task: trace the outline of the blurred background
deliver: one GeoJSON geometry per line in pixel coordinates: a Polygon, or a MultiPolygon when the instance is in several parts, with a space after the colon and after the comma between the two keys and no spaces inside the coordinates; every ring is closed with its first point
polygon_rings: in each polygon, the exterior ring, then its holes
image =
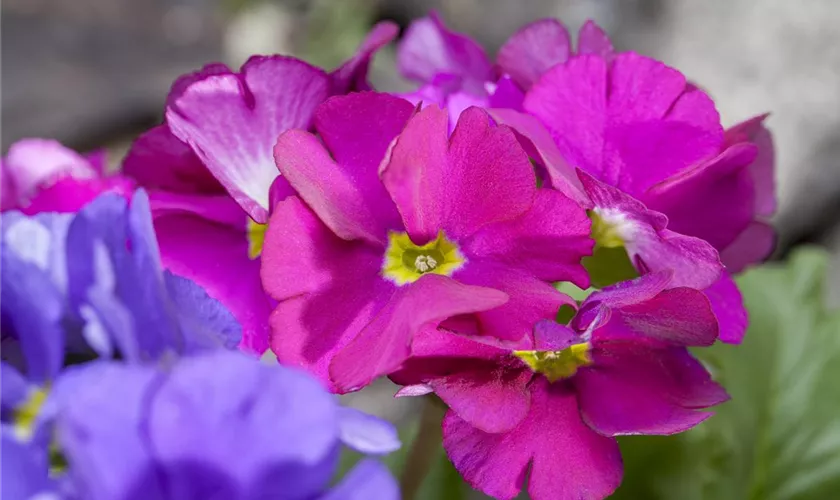
{"type": "MultiPolygon", "coordinates": [[[[2,1],[2,150],[22,137],[53,137],[81,151],[106,146],[111,163],[117,165],[136,134],[160,121],[168,86],[177,76],[218,60],[236,67],[253,53],[292,53],[330,70],[351,54],[370,27],[380,19],[392,19],[402,26],[436,8],[451,28],[468,33],[484,45],[491,55],[521,25],[542,17],[559,17],[574,32],[586,19],[594,19],[609,32],[616,47],[653,56],[677,68],[713,95],[726,126],[763,112],[772,112],[768,123],[776,138],[779,211],[775,220],[781,236],[776,258],[782,258],[801,243],[816,243],[829,249],[833,262],[829,273],[830,301],[840,305],[840,29],[840,3],[836,0],[563,0],[6,0],[2,1]]],[[[370,77],[376,88],[388,91],[410,88],[395,74],[393,45],[380,52],[370,77]]],[[[354,403],[400,420],[416,411],[411,405],[380,401],[384,389],[355,395],[354,403]]]]}

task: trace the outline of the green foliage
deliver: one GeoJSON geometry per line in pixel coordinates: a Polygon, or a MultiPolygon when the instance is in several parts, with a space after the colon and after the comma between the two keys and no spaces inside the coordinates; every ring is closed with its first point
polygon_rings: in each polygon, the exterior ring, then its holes
{"type": "Polygon", "coordinates": [[[597,288],[603,288],[621,281],[630,280],[638,277],[639,275],[629,258],[624,247],[597,247],[591,256],[583,257],[582,262],[590,277],[592,287],[597,288]]]}
{"type": "Polygon", "coordinates": [[[738,279],[752,323],[741,346],[719,345],[696,352],[730,393],[733,400],[721,406],[715,416],[692,431],[674,437],[627,437],[621,441],[626,468],[624,483],[613,498],[628,499],[802,500],[836,498],[840,491],[840,340],[840,312],[827,310],[824,303],[824,284],[828,259],[824,252],[814,249],[798,250],[787,264],[772,264],[749,271],[738,279]]]}

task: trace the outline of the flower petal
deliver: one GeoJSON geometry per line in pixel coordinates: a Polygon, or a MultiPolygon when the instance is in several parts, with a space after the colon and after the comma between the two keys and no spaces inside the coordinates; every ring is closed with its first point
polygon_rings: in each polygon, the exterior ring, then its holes
{"type": "Polygon", "coordinates": [[[378,50],[396,38],[399,32],[399,27],[396,23],[389,21],[381,21],[374,26],[362,42],[353,56],[330,74],[334,94],[342,94],[352,91],[359,91],[370,90],[370,85],[367,80],[368,70],[373,57],[378,50]]]}
{"type": "Polygon", "coordinates": [[[315,107],[330,94],[330,78],[322,71],[296,59],[281,56],[265,57],[255,56],[243,65],[241,74],[226,73],[205,75],[175,90],[169,100],[166,113],[167,122],[174,135],[189,145],[211,172],[255,221],[263,223],[268,219],[269,201],[269,187],[279,174],[273,160],[272,149],[280,132],[293,128],[309,128],[315,107]]]}
{"type": "Polygon", "coordinates": [[[703,291],[711,305],[719,325],[719,339],[723,342],[734,344],[738,344],[743,340],[748,324],[748,314],[744,306],[741,294],[735,282],[729,273],[723,273],[719,281],[703,291]]]}
{"type": "Polygon", "coordinates": [[[400,448],[401,444],[396,430],[392,424],[387,421],[352,408],[340,407],[338,413],[340,432],[340,438],[343,443],[357,451],[366,454],[387,454],[400,448]]]}
{"type": "Polygon", "coordinates": [[[610,436],[629,434],[671,434],[684,431],[710,417],[713,413],[694,411],[724,402],[729,398],[724,389],[712,381],[707,371],[684,348],[654,349],[630,343],[619,343],[596,349],[592,352],[594,364],[580,369],[574,380],[584,419],[597,432],[610,436]]]}
{"type": "Polygon", "coordinates": [[[606,32],[592,20],[588,20],[581,27],[578,34],[578,46],[577,53],[582,55],[587,54],[591,54],[599,56],[609,62],[614,58],[614,52],[612,44],[606,32]]]}
{"type": "Polygon", "coordinates": [[[165,190],[180,193],[196,193],[213,194],[224,193],[224,189],[189,146],[174,136],[166,124],[162,124],[143,133],[134,141],[123,162],[123,173],[133,178],[144,188],[165,190]]]}
{"type": "Polygon", "coordinates": [[[399,487],[387,467],[372,458],[360,461],[332,490],[319,498],[319,500],[400,500],[399,487]]]}
{"type": "Polygon", "coordinates": [[[768,258],[775,248],[777,237],[776,232],[772,225],[761,221],[753,221],[739,236],[739,237],[721,252],[721,259],[730,273],[739,273],[749,266],[757,264],[768,258]]]}
{"type": "Polygon", "coordinates": [[[471,426],[452,411],[448,412],[443,422],[443,440],[446,451],[456,468],[470,485],[495,498],[512,499],[518,494],[528,473],[528,465],[531,464],[527,491],[534,500],[594,498],[605,498],[619,486],[622,473],[620,452],[614,439],[598,435],[581,421],[574,394],[561,384],[549,386],[543,378],[537,378],[532,386],[532,405],[528,416],[512,431],[493,434],[483,432],[471,426]]]}
{"type": "Polygon", "coordinates": [[[331,378],[344,391],[355,390],[366,385],[378,376],[385,375],[395,370],[409,356],[413,337],[424,326],[437,323],[454,316],[487,310],[504,304],[508,299],[507,295],[497,290],[481,287],[463,285],[448,277],[428,273],[415,282],[399,288],[383,309],[379,311],[350,344],[335,356],[330,367],[331,378]]]}
{"type": "Polygon", "coordinates": [[[589,278],[580,258],[591,254],[594,242],[590,237],[590,221],[583,207],[557,191],[540,189],[537,193],[533,204],[529,211],[518,219],[486,226],[464,244],[463,251],[472,257],[486,258],[529,273],[543,281],[571,281],[584,290],[589,287],[589,278]]]}
{"type": "Polygon", "coordinates": [[[499,50],[496,61],[503,71],[509,74],[520,87],[527,90],[547,70],[557,64],[564,63],[569,57],[571,46],[569,34],[564,25],[555,19],[541,19],[525,26],[512,35],[499,50]]]}
{"type": "Polygon", "coordinates": [[[743,142],[750,142],[758,148],[758,154],[750,168],[755,188],[756,214],[767,218],[775,213],[777,206],[775,183],[774,175],[775,171],[775,159],[774,142],[771,132],[764,126],[763,121],[767,118],[767,114],[754,117],[730,128],[725,131],[726,144],[731,145],[743,142]]]}
{"type": "Polygon", "coordinates": [[[463,90],[478,95],[484,95],[484,83],[493,79],[493,68],[482,47],[467,36],[448,30],[436,12],[431,12],[429,16],[412,22],[399,43],[397,51],[397,62],[400,73],[408,78],[424,83],[432,81],[437,74],[447,74],[462,77],[463,90]]]}

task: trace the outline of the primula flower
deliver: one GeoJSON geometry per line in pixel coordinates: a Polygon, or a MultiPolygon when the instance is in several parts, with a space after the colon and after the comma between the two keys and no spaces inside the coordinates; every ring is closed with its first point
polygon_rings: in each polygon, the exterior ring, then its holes
{"type": "Polygon", "coordinates": [[[397,367],[409,353],[412,334],[422,327],[452,318],[471,333],[516,340],[527,334],[537,319],[554,315],[559,307],[572,301],[547,283],[564,279],[585,287],[589,281],[579,259],[591,251],[587,214],[573,201],[554,191],[537,189],[532,166],[509,128],[492,126],[486,113],[477,108],[466,109],[449,139],[447,113],[433,105],[415,114],[411,103],[386,94],[360,93],[331,99],[316,110],[315,128],[321,140],[306,131],[289,131],[280,136],[275,151],[278,168],[298,194],[278,204],[269,224],[263,256],[262,278],[267,291],[280,303],[271,316],[272,348],[281,362],[305,367],[340,391],[354,390],[397,367]]]}
{"type": "Polygon", "coordinates": [[[129,196],[132,191],[132,184],[129,179],[119,175],[105,176],[105,158],[102,151],[83,156],[53,140],[41,139],[24,139],[13,144],[0,165],[2,188],[2,211],[19,210],[27,214],[43,212],[74,212],[104,192],[114,192],[129,196]]]}
{"type": "Polygon", "coordinates": [[[2,220],[2,274],[1,292],[3,350],[3,423],[11,426],[16,436],[28,439],[37,438],[43,421],[41,411],[49,387],[59,376],[66,356],[78,359],[119,356],[127,362],[136,363],[157,360],[166,355],[183,354],[217,348],[234,348],[239,341],[241,329],[231,314],[191,281],[161,271],[147,200],[143,192],[138,190],[129,206],[123,196],[112,193],[103,194],[76,214],[44,213],[29,217],[14,211],[4,213],[2,220]]]}
{"type": "MultiPolygon", "coordinates": [[[[412,22],[400,42],[397,55],[397,64],[402,75],[421,84],[420,89],[402,96],[412,102],[426,105],[434,103],[449,110],[452,127],[462,111],[470,106],[521,109],[523,95],[544,71],[555,65],[566,61],[573,51],[569,33],[561,23],[554,19],[543,19],[527,25],[515,33],[500,49],[494,66],[481,46],[466,35],[449,30],[434,10],[426,17],[412,22]]],[[[578,53],[612,53],[612,45],[600,27],[591,21],[584,24],[579,32],[578,53]]]]}
{"type": "Polygon", "coordinates": [[[704,294],[688,287],[670,288],[671,273],[657,272],[595,292],[584,301],[568,327],[546,319],[538,323],[533,334],[510,346],[491,339],[460,336],[440,329],[427,328],[415,339],[413,357],[391,378],[400,384],[410,384],[397,395],[415,395],[433,391],[450,407],[443,421],[443,445],[456,468],[472,486],[500,500],[515,497],[526,480],[533,500],[554,499],[605,498],[620,484],[622,472],[620,452],[614,436],[629,434],[670,434],[687,430],[712,415],[704,409],[729,399],[724,390],[712,381],[704,368],[684,347],[711,345],[717,338],[716,319],[704,294]]]}
{"type": "Polygon", "coordinates": [[[272,203],[292,192],[274,164],[272,149],[279,134],[289,128],[309,128],[315,107],[330,95],[369,87],[366,81],[367,68],[374,52],[396,35],[397,27],[388,22],[377,25],[361,46],[355,56],[329,74],[300,60],[282,56],[254,57],[246,62],[238,73],[221,64],[212,64],[175,82],[169,95],[165,123],[143,134],[133,145],[124,162],[124,171],[149,191],[164,266],[175,274],[194,280],[232,311],[243,327],[242,349],[259,354],[268,348],[268,318],[272,305],[259,280],[259,256],[262,248],[264,228],[272,203]]]}

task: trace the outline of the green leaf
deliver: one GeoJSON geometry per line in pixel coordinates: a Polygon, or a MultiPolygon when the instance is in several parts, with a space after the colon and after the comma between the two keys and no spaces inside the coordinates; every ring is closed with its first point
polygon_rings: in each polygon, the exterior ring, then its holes
{"type": "Polygon", "coordinates": [[[824,289],[828,258],[824,251],[810,248],[797,251],[786,264],[771,264],[749,271],[738,279],[750,316],[750,327],[741,346],[721,345],[695,351],[732,396],[732,400],[721,406],[714,417],[687,433],[670,437],[630,437],[620,439],[625,462],[625,481],[613,498],[628,499],[802,500],[836,498],[840,489],[840,312],[826,310],[824,289]]]}

